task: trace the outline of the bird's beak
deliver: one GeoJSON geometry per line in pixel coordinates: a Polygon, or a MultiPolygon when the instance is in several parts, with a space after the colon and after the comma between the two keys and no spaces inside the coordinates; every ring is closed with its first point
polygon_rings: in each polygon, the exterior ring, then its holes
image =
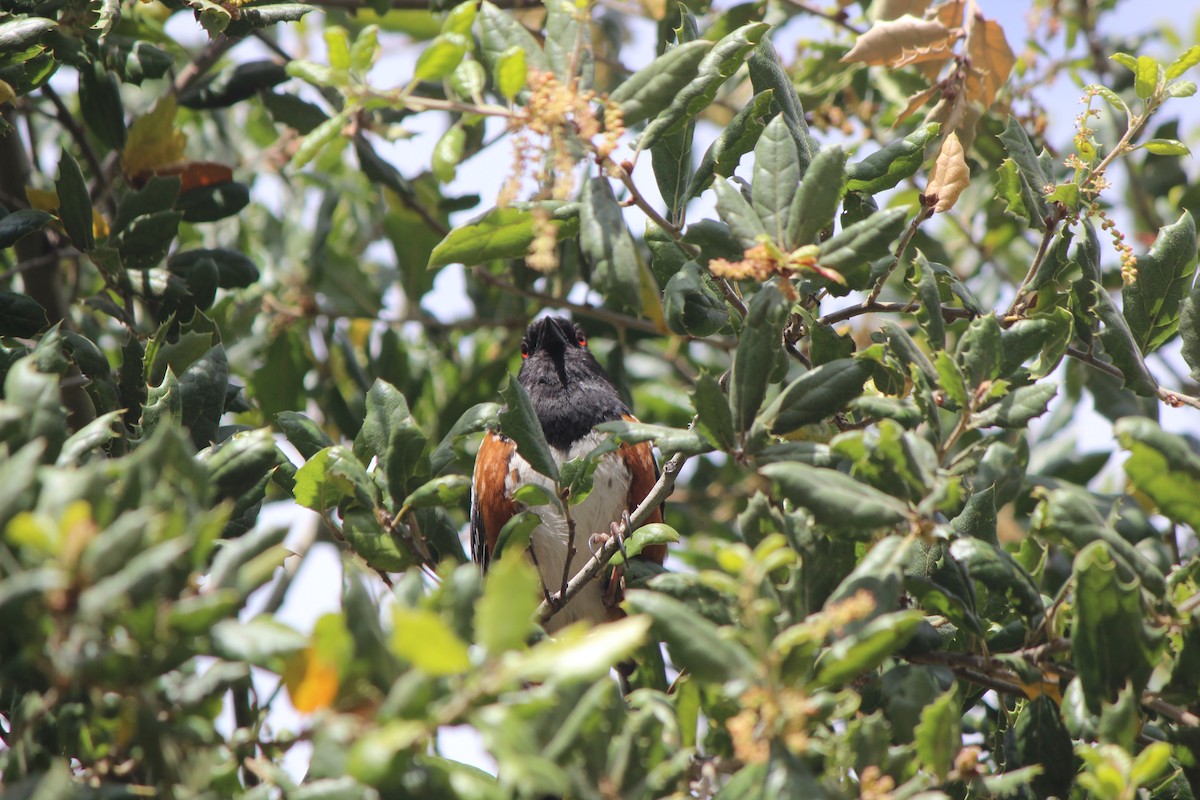
{"type": "Polygon", "coordinates": [[[554,324],[547,324],[548,330],[542,345],[547,351],[557,355],[564,353],[569,344],[560,328],[554,324]]]}

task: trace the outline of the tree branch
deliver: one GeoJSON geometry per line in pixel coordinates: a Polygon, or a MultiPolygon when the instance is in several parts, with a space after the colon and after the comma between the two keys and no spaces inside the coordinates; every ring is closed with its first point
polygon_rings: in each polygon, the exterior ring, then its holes
{"type": "MultiPolygon", "coordinates": [[[[857,316],[873,313],[909,313],[915,310],[913,302],[883,302],[873,301],[846,308],[826,315],[820,318],[819,322],[831,325],[848,320],[857,316]]],[[[940,309],[944,319],[948,321],[973,318],[977,315],[969,309],[941,305],[940,309]]]]}
{"type": "Polygon", "coordinates": [[[543,625],[551,618],[604,569],[612,557],[620,550],[623,540],[641,525],[666,499],[672,492],[676,476],[687,457],[681,453],[675,455],[664,465],[658,480],[647,496],[630,516],[628,525],[622,525],[619,535],[611,535],[601,548],[570,580],[563,589],[547,597],[537,609],[536,617],[543,625]]]}

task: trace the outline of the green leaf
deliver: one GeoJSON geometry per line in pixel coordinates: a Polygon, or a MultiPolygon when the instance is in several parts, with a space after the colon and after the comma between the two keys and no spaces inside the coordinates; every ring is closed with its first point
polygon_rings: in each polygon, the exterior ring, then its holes
{"type": "Polygon", "coordinates": [[[450,75],[455,70],[471,47],[471,41],[464,35],[452,32],[440,34],[422,49],[414,70],[414,80],[438,81],[450,75]]]}
{"type": "Polygon", "coordinates": [[[289,76],[285,66],[275,61],[266,59],[240,63],[219,71],[208,78],[193,85],[179,96],[178,101],[181,106],[196,109],[211,109],[228,107],[257,95],[260,91],[269,89],[287,80],[289,76]]]}
{"type": "Polygon", "coordinates": [[[591,24],[581,24],[581,15],[579,7],[573,0],[545,0],[546,18],[543,26],[544,34],[543,47],[547,62],[555,76],[565,85],[578,76],[580,88],[586,89],[591,86],[593,65],[592,28],[591,24]]]}
{"type": "Polygon", "coordinates": [[[235,215],[249,204],[250,190],[248,185],[235,181],[231,181],[220,184],[193,189],[181,194],[175,204],[175,210],[181,213],[183,221],[193,223],[217,221],[235,215]]]}
{"type": "Polygon", "coordinates": [[[390,640],[392,651],[409,662],[418,670],[432,676],[441,676],[461,674],[469,669],[471,664],[466,644],[456,635],[451,627],[434,611],[396,607],[393,613],[393,629],[390,640]]]}
{"type": "Polygon", "coordinates": [[[745,432],[751,427],[765,397],[768,383],[780,345],[783,325],[787,314],[787,301],[774,285],[766,284],[751,299],[736,352],[729,382],[729,396],[735,430],[745,432]]]}
{"type": "Polygon", "coordinates": [[[755,213],[762,223],[772,241],[781,247],[786,248],[790,208],[797,194],[801,174],[797,150],[783,117],[777,115],[765,128],[756,146],[752,185],[752,200],[755,213]]]}
{"type": "Polygon", "coordinates": [[[692,394],[692,401],[698,416],[698,424],[702,432],[716,444],[718,448],[727,451],[732,450],[736,443],[733,421],[727,397],[716,379],[704,372],[697,380],[695,388],[692,394]]]}
{"type": "Polygon", "coordinates": [[[651,149],[651,157],[655,180],[667,209],[668,220],[674,223],[681,222],[686,212],[687,190],[692,175],[692,146],[694,135],[694,122],[685,125],[679,130],[660,139],[651,149]]]}
{"type": "Polygon", "coordinates": [[[1020,613],[1031,621],[1036,620],[1044,610],[1040,593],[1029,574],[1004,550],[996,544],[977,538],[958,538],[950,544],[950,555],[964,566],[972,578],[1000,596],[1009,596],[1020,613]]]}
{"type": "Polygon", "coordinates": [[[1180,325],[1180,307],[1184,293],[1191,286],[1196,267],[1197,249],[1197,235],[1195,223],[1189,211],[1185,211],[1177,222],[1162,228],[1148,254],[1137,259],[1137,278],[1122,289],[1124,317],[1142,355],[1148,355],[1174,336],[1180,325]]]}
{"type": "Polygon", "coordinates": [[[0,290],[0,336],[9,336],[31,338],[49,325],[45,309],[35,300],[24,294],[0,290]]]}
{"type": "Polygon", "coordinates": [[[1010,377],[1024,362],[1034,359],[1028,369],[1031,377],[1038,379],[1050,374],[1061,361],[1066,352],[1073,330],[1073,319],[1069,311],[1060,307],[1047,312],[1018,320],[1001,333],[1002,363],[1000,373],[1001,377],[1010,377]]]}
{"type": "Polygon", "coordinates": [[[1147,368],[1135,338],[1122,314],[1104,287],[1096,281],[1088,281],[1096,302],[1094,312],[1098,315],[1102,325],[1099,335],[1100,340],[1113,363],[1122,373],[1124,386],[1143,396],[1154,396],[1157,391],[1157,382],[1147,368]]]}
{"type": "Polygon", "coordinates": [[[1071,642],[1079,677],[1089,709],[1098,714],[1104,702],[1114,702],[1128,682],[1132,682],[1135,692],[1141,694],[1157,659],[1150,633],[1145,628],[1145,614],[1137,581],[1125,582],[1118,577],[1117,564],[1105,542],[1093,542],[1076,555],[1073,570],[1076,583],[1074,623],[1072,627],[1071,642]]]}
{"type": "Polygon", "coordinates": [[[541,581],[536,570],[520,552],[492,562],[485,579],[483,594],[476,607],[475,629],[479,640],[491,655],[523,648],[534,631],[533,616],[538,606],[541,581]]]}
{"type": "Polygon", "coordinates": [[[1033,530],[1055,542],[1064,542],[1077,552],[1099,540],[1126,568],[1121,580],[1137,577],[1145,590],[1160,598],[1166,590],[1166,582],[1161,571],[1149,558],[1136,548],[1101,517],[1093,496],[1077,489],[1062,488],[1045,492],[1032,517],[1033,530]]]}
{"type": "MultiPolygon", "coordinates": [[[[358,32],[350,49],[349,58],[349,65],[351,69],[364,74],[368,72],[380,55],[380,48],[378,39],[379,27],[373,24],[368,25],[358,32]]],[[[468,36],[475,14],[475,3],[463,3],[447,16],[445,29],[468,36]],[[453,25],[464,16],[468,16],[465,29],[459,29],[453,25]],[[465,13],[455,14],[461,7],[466,7],[465,13]]]]}
{"type": "Polygon", "coordinates": [[[282,457],[268,428],[239,432],[212,448],[205,459],[210,477],[219,497],[235,499],[251,489],[271,470],[279,464],[282,457]]]}
{"type": "Polygon", "coordinates": [[[1036,796],[1045,797],[1055,796],[1064,797],[1068,795],[1077,769],[1077,760],[1074,756],[1071,739],[1054,700],[1045,695],[1040,695],[1031,701],[1018,713],[1013,728],[1015,743],[1013,755],[1016,766],[1041,766],[1041,773],[1034,776],[1030,784],[1036,796]]]}
{"type": "Polygon", "coordinates": [[[1165,79],[1169,81],[1179,77],[1194,66],[1200,63],[1200,45],[1193,45],[1167,67],[1164,75],[1165,79]]]}
{"type": "Polygon", "coordinates": [[[730,121],[708,148],[687,187],[686,197],[690,199],[697,196],[712,183],[714,176],[729,177],[734,173],[742,156],[752,151],[769,119],[771,106],[774,101],[773,90],[767,90],[754,96],[730,121]]]}
{"type": "Polygon", "coordinates": [[[844,408],[850,401],[861,394],[864,384],[872,373],[869,364],[850,358],[832,361],[811,370],[798,378],[785,388],[759,416],[756,425],[765,425],[772,435],[785,436],[806,425],[814,424],[828,418],[844,408]]]}
{"type": "Polygon", "coordinates": [[[610,100],[620,106],[624,122],[629,127],[666,109],[676,98],[682,89],[696,77],[698,68],[702,60],[713,47],[713,43],[706,40],[696,40],[682,44],[667,51],[623,81],[610,95],[610,100]]]}
{"type": "Polygon", "coordinates": [[[93,208],[85,179],[79,166],[72,155],[64,148],[61,152],[59,164],[59,174],[56,184],[59,201],[59,215],[69,238],[76,248],[85,252],[92,250],[95,245],[93,229],[93,208]]]}
{"type": "Polygon", "coordinates": [[[849,287],[854,288],[865,286],[870,262],[887,254],[903,228],[908,212],[905,208],[894,208],[875,213],[863,220],[852,224],[819,245],[818,261],[822,267],[833,270],[844,276],[849,287]]]}
{"type": "Polygon", "coordinates": [[[816,154],[804,175],[804,179],[790,206],[787,230],[785,238],[786,246],[792,248],[817,243],[820,233],[831,226],[846,183],[846,155],[840,147],[832,146],[821,150],[816,154]]]}
{"type": "Polygon", "coordinates": [[[818,524],[830,526],[847,532],[855,538],[868,539],[876,529],[898,525],[909,517],[907,504],[837,470],[814,467],[799,463],[783,462],[762,467],[759,471],[767,478],[779,484],[784,497],[811,513],[818,524]]]}
{"type": "Polygon", "coordinates": [[[591,286],[602,294],[613,305],[637,312],[642,309],[640,273],[641,258],[626,224],[622,212],[607,178],[598,175],[590,181],[585,189],[580,214],[580,249],[591,267],[591,286]]]}
{"type": "Polygon", "coordinates": [[[498,403],[487,402],[474,405],[461,415],[430,455],[431,474],[440,474],[452,464],[456,457],[456,450],[464,436],[484,430],[497,420],[500,407],[498,403]]]}
{"type": "MultiPolygon", "coordinates": [[[[451,231],[430,253],[428,268],[433,269],[455,263],[470,265],[481,264],[494,259],[520,258],[526,256],[534,237],[534,221],[529,209],[506,207],[492,209],[476,220],[451,231]]],[[[559,240],[574,238],[579,232],[579,206],[574,204],[556,205],[552,209],[551,223],[555,226],[559,240]]]]}
{"type": "Polygon", "coordinates": [[[760,237],[768,237],[766,227],[751,205],[737,188],[729,181],[721,179],[714,181],[713,187],[716,195],[716,205],[719,216],[729,227],[744,249],[748,249],[757,245],[760,237]]]}
{"type": "Polygon", "coordinates": [[[643,590],[628,590],[625,603],[634,613],[647,614],[654,620],[651,629],[654,636],[667,644],[673,663],[704,681],[722,682],[734,679],[751,677],[755,671],[755,659],[743,646],[731,637],[725,637],[716,625],[680,601],[660,593],[643,590]]]}
{"type": "MultiPolygon", "coordinates": [[[[1179,330],[1182,342],[1181,355],[1191,371],[1191,376],[1195,379],[1200,378],[1200,281],[1198,281],[1181,301],[1180,307],[1179,330]]],[[[0,221],[0,228],[4,223],[0,221]]]]}
{"type": "Polygon", "coordinates": [[[115,74],[106,68],[102,61],[90,60],[78,65],[80,114],[88,128],[102,144],[112,150],[119,150],[124,147],[126,130],[124,108],[120,92],[120,85],[115,74]]]}
{"type": "Polygon", "coordinates": [[[58,22],[53,19],[35,16],[10,19],[0,25],[0,51],[7,53],[11,52],[15,53],[38,43],[44,34],[58,27],[58,22]]]}
{"type": "Polygon", "coordinates": [[[292,157],[291,164],[296,169],[301,169],[309,162],[328,144],[341,135],[350,118],[349,112],[344,111],[328,119],[323,122],[306,135],[292,157]]]}
{"type": "Polygon", "coordinates": [[[405,498],[401,507],[405,509],[455,505],[469,496],[471,489],[471,479],[464,475],[446,475],[433,478],[420,486],[405,498]]]}
{"type": "Polygon", "coordinates": [[[1001,367],[1001,333],[998,321],[994,315],[989,314],[977,318],[971,322],[967,330],[959,340],[956,347],[955,359],[961,369],[968,388],[972,389],[997,378],[1001,367]]]}
{"type": "Polygon", "coordinates": [[[749,52],[762,38],[769,26],[764,23],[751,23],[734,31],[715,44],[700,60],[691,79],[677,91],[666,109],[654,115],[639,138],[637,145],[639,150],[649,149],[660,137],[676,129],[711,104],[720,86],[741,66],[749,52]]]}
{"type": "Polygon", "coordinates": [[[932,773],[940,780],[945,780],[954,763],[954,759],[961,747],[962,730],[959,699],[956,690],[944,694],[934,702],[923,709],[915,733],[915,743],[918,760],[922,768],[932,773]]]}
{"type": "Polygon", "coordinates": [[[1153,58],[1149,56],[1137,56],[1135,71],[1135,92],[1139,98],[1145,100],[1151,98],[1156,92],[1163,73],[1163,67],[1153,58]]]}
{"type": "Polygon", "coordinates": [[[497,57],[495,66],[493,70],[496,86],[503,97],[511,102],[525,87],[527,82],[528,68],[526,58],[526,51],[520,47],[514,46],[506,49],[497,57]]]}
{"type": "Polygon", "coordinates": [[[816,673],[814,680],[819,686],[836,686],[875,669],[889,657],[908,644],[924,620],[924,615],[916,611],[901,611],[880,615],[853,631],[836,639],[831,647],[818,658],[815,665],[816,673]]]}
{"type": "Polygon", "coordinates": [[[507,406],[498,414],[502,433],[516,442],[518,453],[538,472],[557,482],[559,478],[559,466],[547,442],[540,422],[533,408],[527,392],[515,377],[510,377],[506,388],[501,391],[501,396],[507,406]]]}
{"type": "Polygon", "coordinates": [[[1186,439],[1161,429],[1158,424],[1144,417],[1127,417],[1117,421],[1114,432],[1121,446],[1131,452],[1124,464],[1124,469],[1133,485],[1151,499],[1162,513],[1172,520],[1189,525],[1194,530],[1200,530],[1200,456],[1193,452],[1186,439]]]}
{"type": "Polygon", "coordinates": [[[645,641],[651,625],[650,617],[634,616],[588,629],[583,626],[571,626],[557,634],[554,639],[546,639],[528,651],[503,662],[502,674],[509,679],[560,684],[579,682],[591,682],[608,675],[610,669],[633,654],[645,641]]]}
{"type": "Polygon", "coordinates": [[[257,282],[260,276],[258,268],[252,260],[241,252],[219,249],[197,249],[175,252],[166,263],[169,271],[179,274],[185,274],[189,267],[202,260],[211,260],[217,271],[217,285],[224,289],[245,288],[257,282]]]}
{"type": "Polygon", "coordinates": [[[701,337],[713,335],[729,325],[729,308],[714,284],[710,274],[694,261],[688,261],[667,281],[663,294],[663,312],[668,329],[675,333],[701,337]]]}
{"type": "Polygon", "coordinates": [[[1036,227],[1044,231],[1048,210],[1042,189],[1051,182],[1051,177],[1046,174],[1023,127],[1011,116],[1006,127],[999,137],[1006,151],[1016,167],[1018,177],[1021,183],[1020,195],[1030,221],[1036,227]]]}
{"type": "Polygon", "coordinates": [[[179,211],[164,209],[135,218],[129,224],[115,239],[125,267],[132,270],[146,270],[157,266],[166,256],[178,233],[178,227],[183,215],[179,211]]]}
{"type": "Polygon", "coordinates": [[[606,433],[612,433],[617,442],[634,444],[645,441],[653,441],[665,456],[681,453],[692,455],[711,451],[714,447],[697,431],[623,420],[598,424],[594,430],[606,433]]]}
{"type": "Polygon", "coordinates": [[[442,32],[451,32],[460,34],[465,36],[469,35],[477,15],[477,4],[469,0],[455,5],[447,14],[441,28],[442,32]]]}
{"type": "MultiPolygon", "coordinates": [[[[495,81],[500,85],[499,72],[501,62],[513,47],[522,52],[521,58],[530,70],[547,71],[548,65],[543,50],[531,33],[510,14],[486,0],[480,4],[476,20],[483,60],[491,72],[495,81]]],[[[518,73],[514,61],[505,68],[505,73],[518,73]]],[[[516,78],[515,74],[511,74],[504,82],[509,89],[516,78]]],[[[521,83],[524,84],[525,70],[519,70],[521,83]]]]}
{"type": "Polygon", "coordinates": [[[399,500],[410,490],[409,479],[415,475],[424,474],[423,457],[427,442],[425,435],[409,410],[407,402],[398,389],[382,379],[377,379],[366,395],[366,417],[354,443],[353,451],[360,463],[366,464],[375,456],[385,476],[389,494],[393,500],[399,500]]]}
{"type": "Polygon", "coordinates": [[[846,165],[846,190],[873,194],[893,188],[918,171],[925,160],[925,149],[937,136],[940,129],[939,123],[928,123],[902,139],[891,143],[860,161],[846,165]]]}
{"type": "Polygon", "coordinates": [[[44,211],[36,209],[22,209],[0,217],[0,249],[11,247],[23,237],[40,230],[55,217],[44,211]]]}
{"type": "Polygon", "coordinates": [[[641,554],[646,547],[654,545],[664,545],[678,542],[681,538],[679,532],[670,526],[663,523],[650,523],[639,528],[626,540],[623,550],[616,553],[609,562],[614,565],[627,563],[623,556],[627,556],[632,559],[641,554]]]}
{"type": "Polygon", "coordinates": [[[1169,156],[1181,156],[1190,155],[1190,149],[1182,142],[1176,139],[1155,138],[1145,141],[1141,146],[1149,152],[1156,155],[1169,156]]]}
{"type": "Polygon", "coordinates": [[[770,38],[763,38],[752,51],[747,61],[747,68],[753,91],[757,94],[769,90],[773,92],[771,110],[779,113],[786,122],[796,145],[802,176],[819,149],[809,130],[804,110],[792,77],[782,63],[770,38]]]}
{"type": "Polygon", "coordinates": [[[231,661],[239,661],[278,671],[283,658],[302,649],[308,644],[307,637],[281,622],[267,615],[260,615],[244,623],[236,620],[222,620],[215,625],[212,631],[213,650],[216,655],[231,661]]]}
{"type": "Polygon", "coordinates": [[[350,449],[338,444],[319,451],[312,456],[296,471],[293,495],[299,505],[320,512],[333,508],[346,499],[356,499],[364,505],[371,505],[371,481],[364,468],[350,449]]]}
{"type": "Polygon", "coordinates": [[[449,127],[439,139],[433,150],[431,162],[431,168],[434,175],[438,180],[447,183],[455,179],[456,169],[462,159],[467,138],[466,132],[462,126],[456,124],[449,127]]]}

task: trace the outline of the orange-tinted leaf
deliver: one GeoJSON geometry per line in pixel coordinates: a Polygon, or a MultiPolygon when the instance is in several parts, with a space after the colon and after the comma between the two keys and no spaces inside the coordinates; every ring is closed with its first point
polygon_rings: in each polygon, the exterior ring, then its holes
{"type": "Polygon", "coordinates": [[[329,707],[336,698],[339,684],[338,669],[321,656],[315,647],[311,646],[292,655],[285,670],[284,679],[293,706],[302,713],[311,713],[329,707]]]}
{"type": "Polygon", "coordinates": [[[212,162],[185,162],[158,166],[150,170],[129,174],[130,184],[136,188],[142,187],[153,177],[179,176],[181,180],[180,193],[184,193],[190,190],[223,184],[233,181],[233,169],[228,165],[212,162]]]}
{"type": "Polygon", "coordinates": [[[972,72],[978,76],[978,83],[968,80],[969,99],[980,103],[986,108],[993,104],[999,90],[1007,81],[1015,62],[1015,57],[1007,41],[1001,26],[995,21],[977,17],[968,35],[967,48],[971,60],[972,72]]]}
{"type": "Polygon", "coordinates": [[[129,128],[122,159],[126,176],[137,176],[144,173],[153,174],[158,168],[183,162],[187,136],[175,127],[177,106],[173,95],[168,94],[159,100],[152,111],[134,120],[129,128]]]}
{"type": "Polygon", "coordinates": [[[952,208],[961,193],[970,182],[969,170],[962,145],[957,134],[952,131],[943,142],[930,177],[925,193],[926,198],[935,199],[934,212],[944,212],[952,208]]]}
{"type": "Polygon", "coordinates": [[[860,62],[870,65],[900,66],[920,61],[947,57],[960,33],[957,29],[948,28],[940,22],[920,19],[907,15],[895,20],[879,22],[858,38],[854,46],[841,60],[845,62],[860,62]]]}

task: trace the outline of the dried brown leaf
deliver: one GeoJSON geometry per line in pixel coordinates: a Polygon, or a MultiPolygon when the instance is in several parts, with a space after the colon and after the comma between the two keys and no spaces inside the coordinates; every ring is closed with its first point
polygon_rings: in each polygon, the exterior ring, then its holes
{"type": "Polygon", "coordinates": [[[926,104],[940,90],[940,86],[934,85],[910,97],[908,105],[893,123],[893,128],[901,123],[922,106],[926,104]]]}
{"type": "Polygon", "coordinates": [[[930,9],[927,13],[932,14],[931,18],[935,19],[947,27],[950,28],[961,26],[963,22],[964,6],[964,0],[950,0],[950,2],[943,3],[930,9]]]}
{"type": "Polygon", "coordinates": [[[961,193],[970,183],[969,169],[966,162],[964,150],[957,134],[952,131],[943,142],[930,177],[924,194],[927,199],[934,201],[934,211],[940,213],[951,209],[961,193]]]}
{"type": "Polygon", "coordinates": [[[936,21],[921,20],[908,14],[895,20],[878,22],[858,38],[854,46],[840,61],[847,62],[859,62],[871,65],[897,66],[914,61],[945,57],[959,34],[936,21]]]}
{"type": "Polygon", "coordinates": [[[980,103],[986,108],[992,105],[1000,88],[1006,83],[1016,60],[1004,34],[1002,26],[993,20],[977,17],[968,35],[967,48],[972,70],[978,76],[978,83],[968,82],[969,100],[980,103]]]}
{"type": "Polygon", "coordinates": [[[870,7],[871,18],[876,22],[894,20],[907,14],[916,17],[920,17],[926,14],[931,0],[875,0],[870,7]]]}

